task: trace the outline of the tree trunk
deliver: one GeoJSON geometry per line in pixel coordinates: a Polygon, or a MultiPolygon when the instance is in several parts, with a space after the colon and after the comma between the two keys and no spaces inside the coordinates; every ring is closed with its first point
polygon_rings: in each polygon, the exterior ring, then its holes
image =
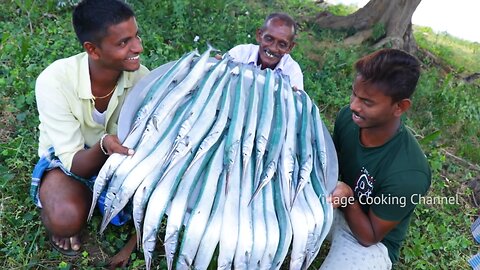
{"type": "Polygon", "coordinates": [[[415,51],[417,47],[412,32],[412,28],[411,19],[413,14],[421,0],[370,0],[365,6],[349,16],[335,16],[329,13],[325,12],[318,14],[315,19],[315,23],[322,28],[339,29],[354,29],[358,32],[353,36],[346,39],[345,43],[360,43],[371,37],[373,33],[372,28],[377,24],[382,24],[385,29],[385,35],[374,47],[380,47],[389,42],[392,47],[405,50],[411,52],[415,51]]]}

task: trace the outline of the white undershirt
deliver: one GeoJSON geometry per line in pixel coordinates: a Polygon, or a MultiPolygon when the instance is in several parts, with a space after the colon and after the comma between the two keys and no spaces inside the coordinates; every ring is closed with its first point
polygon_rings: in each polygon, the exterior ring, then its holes
{"type": "Polygon", "coordinates": [[[100,113],[95,107],[92,113],[93,120],[97,123],[104,126],[105,124],[106,110],[102,113],[100,113]]]}

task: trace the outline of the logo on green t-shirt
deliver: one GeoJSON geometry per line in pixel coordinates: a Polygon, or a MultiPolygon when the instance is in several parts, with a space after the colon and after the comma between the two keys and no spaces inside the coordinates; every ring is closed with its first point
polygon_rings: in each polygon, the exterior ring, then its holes
{"type": "Polygon", "coordinates": [[[373,191],[373,184],[375,181],[375,179],[369,175],[369,173],[363,166],[358,177],[355,185],[354,192],[357,198],[366,198],[370,197],[373,191]]]}

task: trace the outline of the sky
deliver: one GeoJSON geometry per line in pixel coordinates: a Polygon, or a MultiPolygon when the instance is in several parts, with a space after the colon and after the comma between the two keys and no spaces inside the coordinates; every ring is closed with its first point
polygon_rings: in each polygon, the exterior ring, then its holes
{"type": "MultiPolygon", "coordinates": [[[[415,25],[431,27],[435,32],[446,32],[453,36],[466,40],[480,42],[480,29],[477,28],[480,26],[480,0],[422,0],[413,15],[412,22],[415,25]]],[[[354,4],[362,8],[370,0],[326,0],[326,2],[334,4],[342,3],[343,4],[354,4]]]]}

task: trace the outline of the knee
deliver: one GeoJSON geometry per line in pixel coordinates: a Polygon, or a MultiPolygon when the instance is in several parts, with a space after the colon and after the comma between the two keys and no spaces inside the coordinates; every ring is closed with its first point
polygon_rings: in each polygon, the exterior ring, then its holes
{"type": "Polygon", "coordinates": [[[81,183],[71,179],[67,176],[57,170],[49,172],[43,179],[40,188],[40,200],[42,204],[42,220],[47,230],[56,235],[65,237],[75,235],[86,225],[86,221],[91,200],[91,194],[87,187],[81,183]]]}
{"type": "Polygon", "coordinates": [[[74,201],[70,200],[65,200],[61,203],[59,203],[42,208],[42,219],[44,224],[50,232],[57,236],[66,237],[72,236],[77,234],[84,228],[86,224],[87,214],[83,207],[79,207],[78,203],[74,201]]]}

